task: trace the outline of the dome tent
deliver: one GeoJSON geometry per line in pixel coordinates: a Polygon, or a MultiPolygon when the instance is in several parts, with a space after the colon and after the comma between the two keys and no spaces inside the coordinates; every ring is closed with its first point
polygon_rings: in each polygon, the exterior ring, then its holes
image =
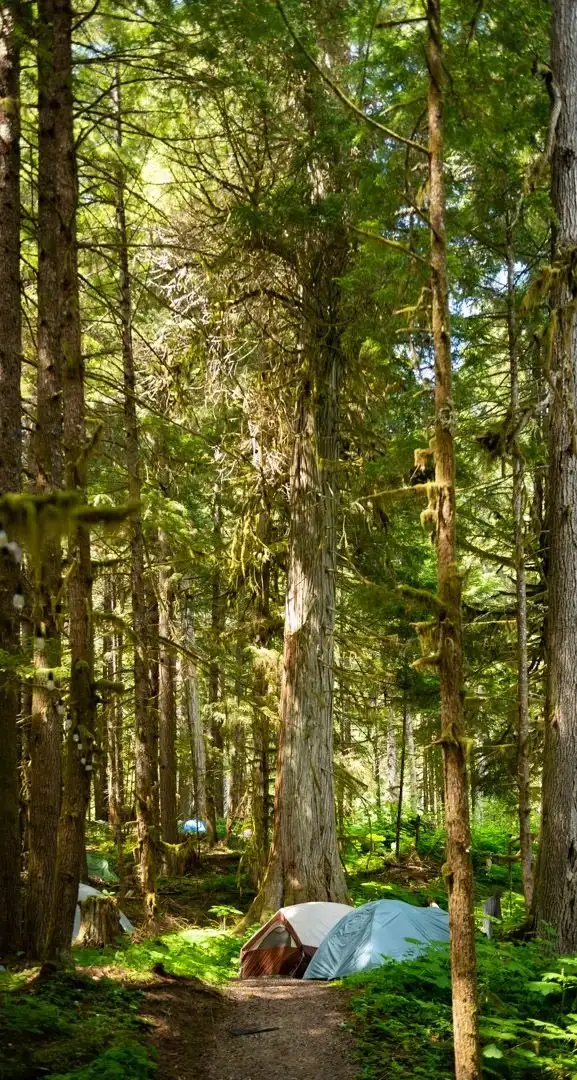
{"type": "Polygon", "coordinates": [[[241,979],[274,975],[302,977],[308,963],[327,934],[343,917],[354,910],[348,905],[326,902],[311,902],[282,908],[245,943],[240,953],[241,969],[241,979]]]}
{"type": "Polygon", "coordinates": [[[352,911],[329,931],[304,974],[304,979],[319,979],[330,980],[378,967],[386,959],[403,960],[416,956],[425,951],[429,944],[436,942],[449,942],[448,914],[437,907],[420,908],[398,900],[381,900],[368,903],[352,911]]]}
{"type": "MultiPolygon", "coordinates": [[[[88,885],[81,883],[78,889],[78,900],[75,911],[72,939],[73,943],[78,936],[80,930],[81,920],[81,913],[80,906],[81,902],[89,896],[100,896],[101,894],[98,890],[88,885]]],[[[119,911],[119,919],[122,930],[126,933],[132,933],[134,929],[133,925],[123,913],[119,911]]]]}

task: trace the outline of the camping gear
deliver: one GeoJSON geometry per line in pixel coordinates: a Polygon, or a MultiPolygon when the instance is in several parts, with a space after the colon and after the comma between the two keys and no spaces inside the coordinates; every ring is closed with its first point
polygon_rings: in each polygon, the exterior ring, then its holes
{"type": "Polygon", "coordinates": [[[106,883],[117,883],[119,879],[115,872],[112,870],[106,857],[99,852],[91,851],[87,851],[86,856],[88,875],[91,878],[98,879],[106,883]]]}
{"type": "Polygon", "coordinates": [[[302,977],[308,963],[327,934],[343,917],[354,910],[348,905],[325,902],[310,902],[282,908],[244,944],[240,954],[242,979],[264,976],[279,975],[302,977]]]}
{"type": "MultiPolygon", "coordinates": [[[[98,890],[90,886],[80,883],[78,891],[78,902],[76,906],[75,913],[72,940],[74,942],[78,935],[80,930],[81,919],[80,902],[93,895],[100,896],[101,894],[98,890]]],[[[133,925],[123,913],[119,912],[120,925],[125,933],[132,933],[134,929],[133,925]]]]}
{"type": "Polygon", "coordinates": [[[428,945],[434,942],[447,942],[449,938],[448,914],[439,908],[432,907],[422,908],[397,900],[381,900],[368,903],[352,911],[329,932],[315,954],[304,975],[304,979],[319,979],[332,980],[380,966],[384,958],[402,960],[416,956],[425,951],[428,945]]]}
{"type": "Polygon", "coordinates": [[[206,834],[206,825],[201,821],[192,819],[186,821],[179,827],[179,831],[183,833],[192,834],[202,836],[206,834]]]}

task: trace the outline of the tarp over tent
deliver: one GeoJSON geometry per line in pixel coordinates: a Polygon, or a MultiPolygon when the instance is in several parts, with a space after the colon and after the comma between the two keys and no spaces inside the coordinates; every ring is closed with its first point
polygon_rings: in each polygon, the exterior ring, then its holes
{"type": "MultiPolygon", "coordinates": [[[[80,903],[89,896],[93,895],[98,896],[102,895],[98,890],[88,885],[80,883],[78,891],[78,900],[75,911],[72,941],[74,942],[78,936],[80,930],[81,916],[80,903]]],[[[133,933],[134,927],[127,917],[121,912],[119,912],[119,919],[121,927],[125,933],[133,933]]]]}
{"type": "Polygon", "coordinates": [[[309,961],[329,931],[346,915],[354,910],[348,905],[325,902],[311,902],[282,908],[247,941],[241,951],[241,978],[277,975],[301,977],[309,961]]]}
{"type": "Polygon", "coordinates": [[[437,907],[420,908],[398,900],[381,900],[368,903],[352,911],[329,932],[316,952],[304,975],[305,979],[319,979],[330,980],[377,967],[383,962],[383,957],[398,960],[406,959],[420,954],[433,942],[447,942],[449,938],[448,914],[437,907]]]}

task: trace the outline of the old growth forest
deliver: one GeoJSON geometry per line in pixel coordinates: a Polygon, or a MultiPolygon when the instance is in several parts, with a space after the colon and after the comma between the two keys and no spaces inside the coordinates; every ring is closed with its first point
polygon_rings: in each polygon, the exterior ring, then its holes
{"type": "Polygon", "coordinates": [[[0,0],[0,1077],[15,1080],[566,1080],[577,1077],[577,0],[20,0],[0,0]],[[333,981],[239,977],[239,950],[278,909],[316,902],[359,907],[397,901],[448,920],[447,940],[333,981]]]}

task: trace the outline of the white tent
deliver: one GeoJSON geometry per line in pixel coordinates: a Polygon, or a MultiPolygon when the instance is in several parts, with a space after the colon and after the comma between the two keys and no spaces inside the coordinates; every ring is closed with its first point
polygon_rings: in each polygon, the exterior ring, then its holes
{"type": "MultiPolygon", "coordinates": [[[[78,902],[75,910],[75,914],[72,941],[74,942],[78,936],[80,930],[81,918],[80,903],[88,897],[93,895],[98,896],[102,895],[98,890],[90,886],[80,883],[78,891],[78,902]]],[[[133,933],[134,927],[124,914],[119,912],[120,925],[125,933],[133,933]]]]}
{"type": "Polygon", "coordinates": [[[272,975],[285,975],[301,977],[309,961],[327,934],[342,918],[353,910],[349,905],[326,902],[311,902],[280,908],[272,918],[253,935],[241,950],[241,978],[272,975]]]}

